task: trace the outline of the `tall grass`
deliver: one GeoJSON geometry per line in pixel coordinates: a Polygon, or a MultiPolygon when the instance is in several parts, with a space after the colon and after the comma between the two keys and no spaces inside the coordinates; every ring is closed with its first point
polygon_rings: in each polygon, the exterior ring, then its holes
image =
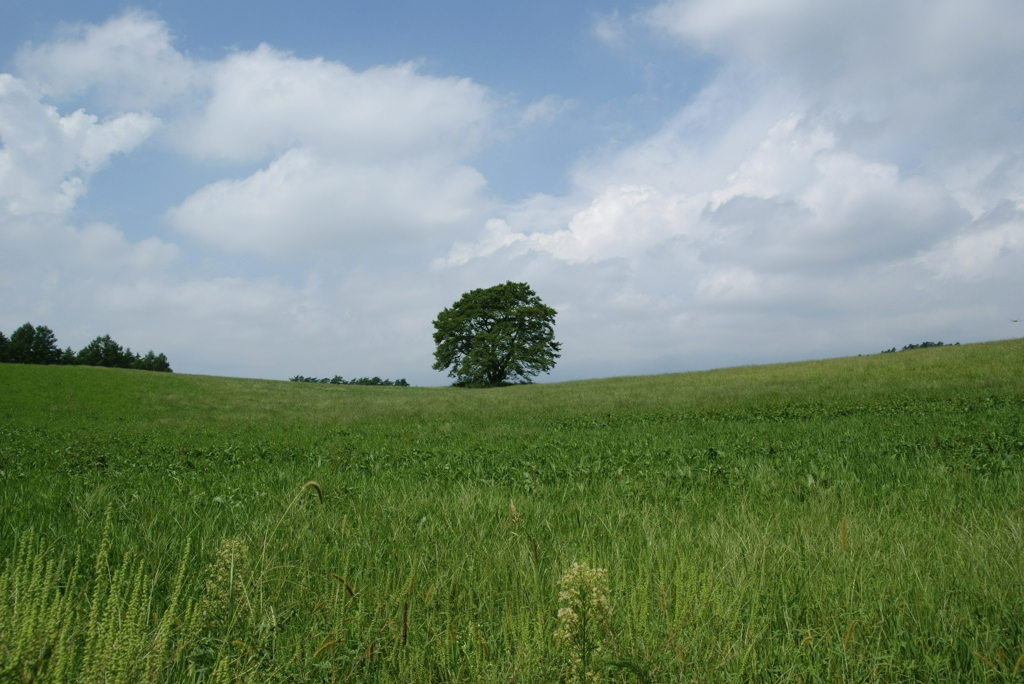
{"type": "Polygon", "coordinates": [[[1023,344],[1016,341],[816,363],[479,391],[334,387],[86,369],[0,366],[0,444],[0,555],[0,673],[14,681],[491,681],[542,682],[565,681],[1020,681],[1024,650],[1024,492],[1023,344]],[[602,596],[609,610],[595,612],[592,632],[570,632],[564,620],[572,581],[577,595],[602,596]]]}

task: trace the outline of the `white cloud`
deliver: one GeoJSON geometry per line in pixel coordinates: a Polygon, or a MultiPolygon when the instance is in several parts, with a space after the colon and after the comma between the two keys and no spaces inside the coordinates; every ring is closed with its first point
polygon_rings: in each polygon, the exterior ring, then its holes
{"type": "Polygon", "coordinates": [[[527,239],[532,249],[549,252],[554,256],[569,263],[624,257],[642,257],[644,251],[668,236],[665,224],[671,220],[677,208],[672,201],[665,202],[654,187],[626,185],[608,188],[592,201],[591,205],[575,214],[566,229],[551,233],[533,233],[527,239]]]}
{"type": "MultiPolygon", "coordinates": [[[[879,258],[896,259],[908,256],[942,238],[969,216],[937,181],[917,177],[903,178],[895,165],[869,161],[836,149],[835,136],[817,126],[804,126],[798,117],[786,117],[767,130],[764,139],[715,190],[662,192],[656,185],[611,185],[594,197],[589,206],[576,212],[565,227],[555,231],[517,232],[506,226],[499,243],[491,229],[479,248],[458,244],[448,261],[461,264],[470,254],[485,256],[502,246],[546,252],[568,263],[626,257],[638,263],[669,240],[684,245],[705,263],[743,264],[773,271],[846,267],[870,263],[879,258]]],[[[684,177],[695,170],[677,161],[684,177]]],[[[653,175],[657,179],[665,171],[658,167],[653,175]]]]}
{"type": "Polygon", "coordinates": [[[907,157],[900,162],[916,163],[915,155],[937,160],[970,152],[978,147],[1023,140],[1018,116],[1007,116],[1007,112],[1020,111],[1024,72],[1019,66],[1024,52],[1019,36],[1024,35],[1024,6],[1012,0],[945,0],[851,1],[823,3],[812,0],[775,0],[753,3],[736,0],[671,0],[655,7],[646,15],[650,24],[695,46],[721,56],[730,66],[761,74],[767,88],[784,83],[800,92],[807,104],[833,117],[850,143],[863,146],[873,154],[888,153],[907,157]]]}
{"type": "Polygon", "coordinates": [[[813,0],[770,0],[754,3],[737,0],[667,0],[647,12],[648,23],[695,46],[731,59],[770,62],[770,66],[807,82],[812,88],[831,88],[824,83],[838,77],[849,83],[857,83],[866,91],[884,92],[889,98],[897,94],[893,86],[911,72],[944,84],[980,70],[990,82],[1004,78],[987,71],[993,61],[1020,53],[1019,38],[1024,21],[1024,10],[1012,0],[978,0],[970,3],[959,0],[875,0],[821,3],[813,0]]]}
{"type": "Polygon", "coordinates": [[[456,243],[449,252],[447,258],[438,258],[433,263],[431,267],[435,270],[450,266],[462,266],[472,259],[489,256],[500,250],[527,239],[525,235],[513,232],[507,223],[501,219],[489,219],[486,224],[484,238],[476,243],[456,243]]]}
{"type": "Polygon", "coordinates": [[[35,47],[27,46],[17,53],[16,62],[23,73],[29,74],[44,95],[63,98],[94,93],[104,105],[115,108],[148,110],[166,103],[197,85],[197,65],[174,48],[168,27],[163,21],[138,10],[129,10],[100,25],[77,25],[65,28],[56,40],[35,47]]]}
{"type": "Polygon", "coordinates": [[[160,121],[149,114],[125,113],[102,122],[80,109],[62,117],[54,107],[43,103],[27,83],[8,74],[0,74],[0,162],[0,212],[21,215],[37,212],[60,214],[67,212],[84,193],[90,176],[105,165],[113,155],[130,151],[152,133],[160,121]]]}
{"type": "Polygon", "coordinates": [[[481,205],[486,180],[464,160],[477,150],[493,109],[486,90],[468,79],[422,76],[414,63],[377,67],[361,72],[322,59],[302,60],[264,45],[252,52],[235,53],[210,66],[211,94],[197,115],[178,122],[173,128],[175,139],[195,157],[238,162],[273,158],[269,165],[244,179],[219,181],[200,189],[167,214],[175,228],[225,249],[266,254],[313,249],[350,249],[353,245],[446,229],[459,224],[481,205]]]}
{"type": "Polygon", "coordinates": [[[974,222],[970,228],[939,243],[918,257],[917,261],[937,273],[940,277],[958,280],[998,279],[1016,275],[1014,271],[1022,267],[1021,256],[1024,251],[1024,212],[1008,204],[974,222]]]}
{"type": "Polygon", "coordinates": [[[622,20],[619,15],[618,10],[614,10],[611,14],[599,14],[594,17],[592,28],[593,35],[602,42],[610,46],[617,47],[623,43],[626,35],[622,20]]]}
{"type": "Polygon", "coordinates": [[[647,23],[721,60],[717,74],[691,103],[650,138],[577,164],[572,194],[551,202],[548,216],[516,206],[490,220],[478,243],[456,243],[444,264],[492,268],[503,261],[520,272],[541,269],[551,281],[580,278],[580,268],[604,268],[607,303],[590,302],[606,323],[577,321],[590,339],[625,318],[611,302],[628,301],[647,342],[620,328],[611,334],[651,365],[665,358],[725,358],[727,352],[795,355],[917,335],[982,339],[1008,335],[1000,310],[1016,307],[1015,294],[1024,283],[1024,162],[1024,97],[1024,10],[1013,2],[855,2],[684,0],[660,4],[645,15],[647,23]]]}
{"type": "Polygon", "coordinates": [[[548,95],[527,105],[521,113],[519,122],[521,126],[529,126],[541,123],[549,123],[575,105],[572,101],[556,95],[548,95]]]}
{"type": "MultiPolygon", "coordinates": [[[[220,180],[198,190],[166,214],[175,228],[221,249],[267,255],[313,249],[349,250],[356,243],[455,228],[483,204],[484,177],[467,163],[490,128],[494,105],[487,90],[467,78],[425,76],[413,61],[358,71],[325,59],[301,59],[266,45],[211,61],[195,60],[175,50],[167,24],[145,13],[131,10],[98,26],[77,26],[47,44],[21,50],[17,64],[43,95],[67,98],[93,95],[101,105],[119,111],[132,107],[149,108],[167,118],[165,142],[202,162],[266,165],[248,177],[220,180]]],[[[116,134],[126,140],[131,126],[149,133],[157,122],[151,115],[126,114],[94,126],[83,154],[94,148],[100,162],[116,134]]],[[[549,97],[527,108],[523,115],[537,120],[554,115],[566,103],[549,97]]],[[[65,208],[84,192],[84,177],[68,179],[65,208]]],[[[66,128],[85,114],[73,114],[65,122],[66,128]]]]}
{"type": "Polygon", "coordinates": [[[358,73],[339,63],[320,59],[300,59],[262,44],[256,51],[234,53],[208,67],[211,76],[209,97],[196,117],[184,120],[176,130],[180,144],[197,157],[236,161],[256,161],[298,146],[315,147],[319,152],[354,162],[400,161],[414,155],[458,159],[476,150],[492,109],[486,90],[468,79],[434,77],[420,74],[415,63],[379,66],[358,73]]]}
{"type": "Polygon", "coordinates": [[[242,180],[223,180],[204,187],[168,212],[168,219],[177,229],[230,251],[250,251],[270,256],[298,249],[362,246],[386,236],[414,237],[418,232],[459,222],[469,214],[485,181],[478,171],[464,165],[438,164],[429,159],[408,159],[399,164],[346,162],[338,158],[327,157],[307,148],[294,148],[275,160],[266,168],[242,180]]]}

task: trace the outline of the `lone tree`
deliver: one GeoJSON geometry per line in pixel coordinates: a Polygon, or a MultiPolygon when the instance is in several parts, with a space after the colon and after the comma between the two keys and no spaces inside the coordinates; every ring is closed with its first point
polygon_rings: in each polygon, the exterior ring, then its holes
{"type": "Polygon", "coordinates": [[[457,379],[455,384],[466,386],[497,386],[518,382],[531,382],[531,377],[554,367],[561,345],[553,339],[553,327],[556,311],[545,305],[528,284],[510,282],[468,292],[449,308],[444,309],[433,323],[435,330],[433,337],[436,344],[434,370],[450,369],[448,375],[457,379]]]}

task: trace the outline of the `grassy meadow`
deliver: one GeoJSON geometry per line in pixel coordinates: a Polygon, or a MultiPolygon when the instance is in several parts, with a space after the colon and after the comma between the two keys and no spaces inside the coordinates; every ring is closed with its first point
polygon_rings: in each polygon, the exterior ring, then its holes
{"type": "Polygon", "coordinates": [[[0,682],[926,682],[1024,682],[1024,339],[814,362],[483,390],[338,386],[178,375],[114,369],[0,364],[0,682]]]}

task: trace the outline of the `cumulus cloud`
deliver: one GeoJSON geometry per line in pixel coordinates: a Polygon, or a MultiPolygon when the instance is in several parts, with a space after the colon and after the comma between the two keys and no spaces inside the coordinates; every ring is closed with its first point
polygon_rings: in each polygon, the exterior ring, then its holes
{"type": "MultiPolygon", "coordinates": [[[[840,94],[855,84],[863,95],[872,92],[892,98],[906,74],[915,74],[920,79],[943,84],[960,80],[966,75],[982,75],[988,83],[1003,82],[1006,76],[1016,81],[1017,75],[992,74],[988,69],[993,62],[1018,55],[1020,30],[1024,22],[1024,10],[1010,0],[980,0],[976,2],[911,0],[819,3],[812,0],[770,0],[754,3],[737,0],[669,0],[652,8],[645,16],[650,24],[699,48],[735,60],[767,62],[770,68],[803,81],[816,90],[840,94]]],[[[909,83],[910,87],[920,87],[923,83],[909,83]]]]}
{"type": "Polygon", "coordinates": [[[1008,201],[970,224],[969,229],[961,231],[924,252],[916,260],[942,278],[963,281],[1017,279],[1024,251],[1024,210],[1014,203],[1008,201]]]}
{"type": "Polygon", "coordinates": [[[279,154],[297,146],[315,146],[320,152],[354,161],[400,160],[414,155],[458,159],[476,150],[492,109],[486,89],[465,78],[438,78],[419,73],[416,63],[379,66],[357,73],[343,64],[321,59],[300,59],[263,44],[251,52],[236,52],[209,66],[210,92],[198,115],[183,121],[178,131],[179,143],[197,157],[236,161],[252,161],[279,154]]]}
{"type": "MultiPolygon", "coordinates": [[[[211,61],[196,60],[178,51],[166,23],[140,11],[129,11],[102,24],[73,27],[46,44],[21,49],[16,62],[40,95],[59,99],[90,97],[101,106],[120,112],[132,108],[155,112],[166,119],[164,143],[202,163],[261,165],[251,176],[223,179],[202,187],[166,213],[172,227],[221,249],[269,254],[317,249],[347,249],[354,243],[453,228],[484,204],[485,178],[466,161],[479,150],[495,109],[488,90],[469,79],[424,75],[414,61],[359,70],[325,59],[301,59],[266,45],[211,61]]],[[[94,127],[91,138],[136,130],[151,132],[157,120],[150,114],[125,114],[94,127]]],[[[555,115],[563,102],[549,98],[526,108],[523,117],[536,119],[555,115]]],[[[82,195],[81,185],[71,185],[67,197],[82,195]]]]}
{"type": "Polygon", "coordinates": [[[62,117],[54,106],[41,103],[39,94],[23,81],[8,74],[0,74],[0,139],[3,143],[0,153],[0,208],[13,215],[23,215],[35,212],[62,214],[68,211],[85,191],[89,177],[108,163],[113,155],[130,151],[158,128],[159,120],[147,114],[127,113],[102,121],[80,109],[62,117]]]}
{"type": "Polygon", "coordinates": [[[301,60],[263,45],[254,51],[234,54],[211,67],[211,96],[197,116],[179,122],[173,134],[195,157],[237,162],[273,158],[267,166],[243,179],[222,180],[202,188],[167,213],[175,228],[225,249],[269,254],[311,248],[345,248],[370,241],[448,228],[468,217],[481,202],[486,179],[463,160],[477,150],[492,109],[486,90],[467,79],[430,77],[420,74],[412,63],[355,72],[343,65],[319,59],[301,60]]]}
{"type": "MultiPolygon", "coordinates": [[[[710,349],[751,348],[750,330],[770,348],[834,349],[839,340],[889,339],[894,334],[966,334],[976,339],[1006,335],[997,309],[1015,306],[1012,295],[1024,282],[1024,249],[1021,230],[1024,132],[1020,125],[1024,79],[1024,11],[1013,2],[855,2],[671,0],[641,15],[646,24],[719,59],[718,71],[698,95],[654,135],[612,153],[582,161],[573,169],[574,193],[551,206],[563,214],[566,201],[575,205],[568,218],[546,221],[515,207],[489,221],[479,241],[457,243],[437,265],[450,268],[477,260],[572,274],[589,265],[614,264],[616,297],[645,314],[648,343],[635,348],[646,359],[712,354],[710,349]]],[[[594,304],[611,318],[610,304],[594,304]]]]}
{"type": "Polygon", "coordinates": [[[978,2],[913,0],[821,3],[810,0],[776,0],[754,3],[740,1],[671,0],[654,7],[646,17],[651,26],[723,58],[730,66],[756,72],[769,81],[791,83],[807,100],[808,104],[831,116],[852,145],[857,143],[874,154],[898,155],[900,163],[937,162],[987,146],[1023,139],[1018,117],[1006,113],[1020,110],[1024,71],[1019,66],[1022,54],[1020,36],[1024,30],[1024,7],[1011,0],[982,0],[978,2]]]}
{"type": "Polygon", "coordinates": [[[181,249],[154,236],[132,242],[116,227],[105,223],[90,223],[78,228],[68,224],[64,217],[46,213],[0,217],[0,328],[9,334],[12,329],[28,320],[36,324],[46,324],[55,329],[62,344],[79,348],[95,336],[108,333],[137,349],[141,346],[157,347],[160,341],[161,325],[149,331],[135,327],[139,322],[110,311],[106,291],[146,280],[168,281],[169,276],[180,263],[181,249]]]}
{"type": "Polygon", "coordinates": [[[65,28],[56,39],[39,46],[27,46],[18,52],[15,60],[21,72],[29,75],[44,95],[60,98],[94,94],[106,107],[151,110],[172,100],[196,86],[201,77],[197,64],[176,50],[172,44],[172,37],[166,24],[158,18],[138,10],[129,10],[100,25],[76,25],[65,28]]]}
{"type": "Polygon", "coordinates": [[[411,238],[423,230],[452,225],[467,217],[485,181],[479,172],[466,165],[435,164],[429,159],[410,159],[396,165],[386,163],[362,164],[334,159],[307,148],[293,148],[265,168],[242,180],[220,180],[195,192],[167,213],[168,219],[178,230],[225,249],[272,255],[305,248],[350,246],[378,242],[382,236],[411,238]]]}
{"type": "Polygon", "coordinates": [[[489,256],[498,251],[520,242],[526,241],[528,237],[523,234],[514,232],[504,220],[491,218],[487,222],[485,228],[485,237],[476,243],[456,243],[451,249],[447,257],[435,259],[431,266],[436,270],[449,266],[462,266],[472,259],[489,256]]]}
{"type": "Polygon", "coordinates": [[[505,222],[488,224],[488,235],[476,246],[456,244],[448,260],[460,264],[471,255],[487,255],[503,247],[546,252],[567,263],[627,257],[637,264],[668,242],[684,245],[705,263],[725,263],[773,271],[826,268],[833,271],[882,259],[904,258],[947,235],[970,216],[940,183],[927,178],[902,176],[895,165],[871,161],[836,149],[835,136],[819,127],[806,128],[799,117],[787,117],[768,129],[760,145],[749,153],[716,189],[664,192],[656,185],[609,185],[572,216],[565,227],[554,231],[515,232],[505,222]]]}

